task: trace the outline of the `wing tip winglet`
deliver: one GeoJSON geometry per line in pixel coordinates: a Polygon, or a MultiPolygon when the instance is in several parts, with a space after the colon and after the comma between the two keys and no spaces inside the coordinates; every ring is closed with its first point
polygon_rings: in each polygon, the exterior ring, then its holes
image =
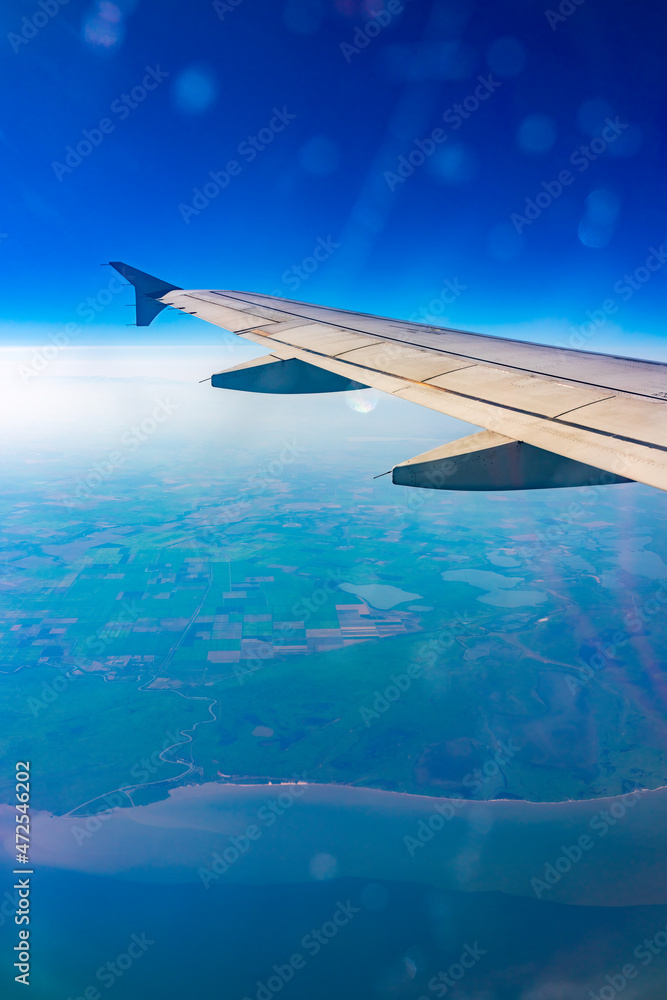
{"type": "Polygon", "coordinates": [[[139,270],[123,262],[107,262],[134,286],[136,299],[136,326],[148,326],[152,321],[168,304],[159,301],[160,297],[171,291],[181,290],[179,286],[174,285],[147,273],[139,270]]]}

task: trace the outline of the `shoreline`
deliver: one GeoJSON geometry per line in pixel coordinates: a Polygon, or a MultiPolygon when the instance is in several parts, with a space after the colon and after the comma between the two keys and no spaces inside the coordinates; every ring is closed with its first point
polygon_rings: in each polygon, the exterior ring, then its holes
{"type": "MultiPolygon", "coordinates": [[[[304,782],[244,785],[213,783],[175,787],[164,800],[144,806],[118,808],[90,817],[57,816],[33,811],[33,855],[35,865],[143,881],[201,881],[205,888],[225,881],[251,884],[296,883],[324,877],[346,876],[415,882],[464,891],[494,891],[563,903],[607,906],[667,904],[667,787],[598,799],[543,803],[512,799],[476,800],[440,798],[347,785],[315,784],[304,782]]],[[[5,853],[11,848],[11,806],[0,806],[0,842],[5,853]]]]}

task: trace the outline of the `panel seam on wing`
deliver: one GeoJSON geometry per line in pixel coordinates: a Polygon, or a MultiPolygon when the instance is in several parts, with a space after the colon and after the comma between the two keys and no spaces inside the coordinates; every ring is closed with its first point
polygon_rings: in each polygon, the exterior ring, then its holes
{"type": "MultiPolygon", "coordinates": [[[[449,354],[450,356],[464,358],[474,364],[489,365],[505,371],[515,371],[559,381],[565,380],[580,385],[603,389],[625,396],[650,399],[660,399],[655,395],[619,389],[613,386],[587,382],[572,377],[542,372],[537,372],[531,369],[470,356],[456,351],[415,344],[386,334],[371,334],[340,322],[320,318],[306,317],[288,310],[265,306],[236,296],[236,301],[262,308],[273,308],[277,311],[322,325],[336,327],[364,336],[374,336],[392,343],[396,343],[435,354],[449,354]]],[[[430,331],[459,334],[507,343],[558,351],[563,350],[571,354],[579,354],[613,360],[667,367],[666,363],[644,359],[628,358],[623,356],[602,354],[557,347],[553,345],[543,345],[528,341],[509,341],[505,338],[462,330],[445,328],[425,327],[424,332],[430,331]]],[[[398,322],[384,317],[377,317],[371,314],[354,314],[386,322],[398,322]]],[[[234,298],[236,293],[220,292],[218,294],[234,298]]],[[[308,308],[308,303],[298,303],[308,308]]]]}
{"type": "Polygon", "coordinates": [[[558,420],[565,415],[596,404],[611,399],[618,398],[613,394],[601,399],[595,399],[571,408],[556,415],[550,419],[558,420]]]}

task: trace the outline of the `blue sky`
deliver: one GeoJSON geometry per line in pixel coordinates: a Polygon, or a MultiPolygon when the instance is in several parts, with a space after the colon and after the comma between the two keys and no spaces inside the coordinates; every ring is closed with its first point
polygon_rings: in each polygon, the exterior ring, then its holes
{"type": "Polygon", "coordinates": [[[2,119],[2,171],[3,344],[40,343],[47,332],[77,322],[80,343],[210,343],[220,332],[165,312],[147,332],[124,327],[132,318],[129,289],[107,291],[114,272],[99,263],[121,259],[184,287],[239,288],[374,312],[564,343],[607,302],[617,305],[585,347],[663,357],[665,276],[659,250],[667,237],[664,130],[667,71],[663,56],[667,13],[661,6],[594,0],[547,5],[545,0],[406,0],[224,0],[191,4],[149,0],[41,0],[7,0],[0,15],[5,52],[0,71],[7,101],[2,119]]]}

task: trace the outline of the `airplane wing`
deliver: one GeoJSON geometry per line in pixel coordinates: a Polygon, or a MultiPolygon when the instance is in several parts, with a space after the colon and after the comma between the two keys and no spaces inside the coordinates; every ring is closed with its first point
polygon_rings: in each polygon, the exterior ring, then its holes
{"type": "Polygon", "coordinates": [[[265,393],[315,393],[371,387],[474,424],[485,430],[396,465],[392,471],[393,483],[424,488],[478,490],[529,489],[636,481],[667,490],[667,364],[534,344],[303,303],[272,296],[234,291],[181,289],[120,262],[111,263],[136,289],[138,325],[146,325],[166,306],[191,314],[266,348],[268,355],[211,376],[213,387],[265,393]]]}

